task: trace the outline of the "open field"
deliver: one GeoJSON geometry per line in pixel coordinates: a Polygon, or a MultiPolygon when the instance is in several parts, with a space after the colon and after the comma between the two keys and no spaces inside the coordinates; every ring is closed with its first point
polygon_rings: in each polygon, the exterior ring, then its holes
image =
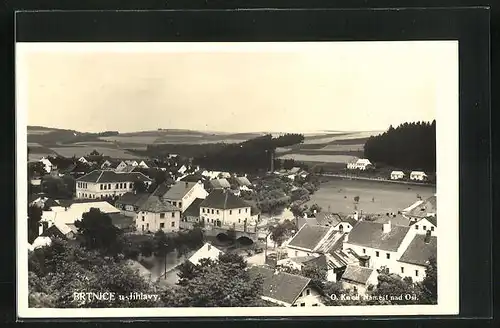
{"type": "Polygon", "coordinates": [[[359,195],[359,202],[357,206],[358,211],[365,213],[378,213],[397,212],[413,204],[417,199],[418,194],[424,199],[433,195],[436,191],[436,187],[424,185],[420,186],[399,184],[387,182],[383,182],[352,180],[348,180],[333,178],[329,178],[327,182],[322,182],[320,189],[311,196],[311,200],[307,203],[309,206],[316,203],[326,212],[330,205],[330,211],[342,213],[353,213],[355,209],[354,197],[359,195]]]}
{"type": "Polygon", "coordinates": [[[335,163],[344,163],[344,164],[348,162],[355,157],[351,155],[344,155],[340,154],[332,155],[323,155],[325,154],[312,155],[300,154],[294,153],[292,154],[288,154],[278,157],[281,159],[292,159],[296,161],[304,162],[335,163]]]}
{"type": "Polygon", "coordinates": [[[126,151],[122,149],[112,148],[106,147],[84,146],[75,146],[71,147],[55,147],[51,149],[62,156],[66,157],[70,157],[74,156],[79,157],[87,155],[94,150],[97,151],[105,156],[109,156],[113,158],[128,159],[135,159],[139,157],[126,151]]]}

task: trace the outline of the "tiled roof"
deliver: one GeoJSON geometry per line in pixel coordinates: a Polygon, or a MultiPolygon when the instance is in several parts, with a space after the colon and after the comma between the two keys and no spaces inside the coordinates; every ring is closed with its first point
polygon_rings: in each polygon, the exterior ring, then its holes
{"type": "Polygon", "coordinates": [[[339,231],[331,230],[323,240],[323,241],[316,246],[314,250],[316,252],[323,253],[327,253],[335,251],[333,250],[341,249],[344,241],[345,233],[339,231]]]}
{"type": "Polygon", "coordinates": [[[386,213],[385,215],[381,215],[377,217],[376,218],[373,222],[380,223],[382,224],[391,221],[392,225],[403,226],[409,226],[411,221],[407,218],[403,216],[398,214],[394,215],[389,215],[389,217],[386,213]]]}
{"type": "Polygon", "coordinates": [[[77,179],[77,181],[85,182],[100,183],[130,182],[141,181],[141,182],[152,181],[152,180],[143,174],[139,172],[125,173],[119,173],[111,171],[103,170],[95,170],[77,179]]]}
{"type": "Polygon", "coordinates": [[[289,304],[293,304],[297,298],[301,295],[302,291],[311,283],[311,279],[300,276],[282,272],[275,273],[274,270],[266,267],[254,266],[249,269],[250,276],[257,277],[258,275],[263,277],[262,296],[268,297],[280,301],[285,302],[289,304]]]}
{"type": "Polygon", "coordinates": [[[344,280],[351,282],[359,283],[365,285],[368,281],[373,272],[373,269],[371,268],[354,265],[348,265],[344,273],[343,274],[341,279],[344,280]]]}
{"type": "Polygon", "coordinates": [[[437,227],[437,217],[435,214],[434,216],[430,216],[426,218],[427,220],[435,226],[437,227]]]}
{"type": "Polygon", "coordinates": [[[140,211],[150,212],[154,213],[171,212],[176,211],[180,211],[180,209],[170,204],[163,201],[160,197],[156,196],[150,196],[143,204],[140,208],[140,211]]]}
{"type": "Polygon", "coordinates": [[[210,183],[212,187],[217,189],[224,188],[230,188],[230,184],[227,179],[220,178],[222,179],[216,179],[210,180],[210,183]]]}
{"type": "Polygon", "coordinates": [[[202,247],[195,252],[188,260],[195,265],[198,265],[201,259],[205,259],[218,260],[219,256],[224,253],[224,252],[209,243],[205,243],[202,247]]]}
{"type": "Polygon", "coordinates": [[[157,188],[153,191],[152,195],[162,197],[169,189],[169,188],[166,183],[161,183],[161,184],[157,186],[157,188]]]}
{"type": "Polygon", "coordinates": [[[426,199],[420,204],[411,209],[407,214],[408,216],[417,217],[426,217],[430,214],[432,213],[436,213],[437,201],[437,199],[435,195],[426,199]]]}
{"type": "Polygon", "coordinates": [[[204,199],[196,198],[183,213],[184,216],[199,217],[200,215],[200,206],[204,199]]]}
{"type": "Polygon", "coordinates": [[[237,177],[236,180],[239,184],[241,186],[246,186],[248,187],[252,185],[248,178],[246,177],[237,177]]]}
{"type": "Polygon", "coordinates": [[[319,224],[316,218],[309,218],[299,217],[298,220],[298,229],[300,229],[304,224],[313,225],[319,225],[319,224]]]}
{"type": "Polygon", "coordinates": [[[63,233],[59,227],[54,224],[45,230],[41,235],[41,236],[53,238],[60,238],[66,240],[67,238],[65,234],[66,233],[63,233]]]}
{"type": "Polygon", "coordinates": [[[111,219],[114,226],[120,229],[125,229],[130,227],[134,225],[134,218],[123,215],[119,213],[113,213],[108,215],[111,219]]]}
{"type": "Polygon", "coordinates": [[[176,200],[180,200],[198,183],[196,182],[189,182],[179,181],[168,190],[163,196],[163,198],[168,199],[176,200]]]}
{"type": "Polygon", "coordinates": [[[315,215],[316,219],[317,220],[319,225],[328,226],[335,226],[342,222],[341,217],[338,215],[334,213],[328,212],[320,212],[315,215]]]}
{"type": "Polygon", "coordinates": [[[220,190],[215,190],[211,192],[201,204],[200,207],[204,207],[218,209],[232,209],[239,208],[250,207],[250,205],[240,198],[236,196],[232,193],[228,191],[220,190]]]}
{"type": "Polygon", "coordinates": [[[309,225],[307,224],[302,227],[288,244],[288,246],[295,247],[299,247],[305,249],[311,250],[311,251],[315,249],[318,244],[327,234],[330,231],[331,227],[309,225]]]}
{"type": "Polygon", "coordinates": [[[436,257],[437,253],[437,237],[433,236],[429,236],[429,242],[425,244],[426,235],[419,235],[417,234],[412,241],[399,260],[401,262],[425,266],[430,257],[436,257]]]}
{"type": "Polygon", "coordinates": [[[138,206],[142,206],[146,201],[150,195],[145,193],[141,193],[135,194],[132,192],[128,192],[124,194],[115,202],[118,204],[138,206]]]}
{"type": "Polygon", "coordinates": [[[361,221],[349,232],[347,243],[362,246],[388,251],[397,251],[407,233],[410,228],[408,227],[392,225],[391,230],[387,233],[383,233],[383,224],[374,222],[365,221],[361,221]]]}

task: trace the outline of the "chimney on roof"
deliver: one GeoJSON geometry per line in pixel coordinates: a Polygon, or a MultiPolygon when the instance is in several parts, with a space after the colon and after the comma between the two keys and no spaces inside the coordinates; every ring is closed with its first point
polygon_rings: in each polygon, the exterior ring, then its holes
{"type": "Polygon", "coordinates": [[[187,180],[185,183],[185,186],[187,189],[189,184],[187,180]]]}
{"type": "Polygon", "coordinates": [[[431,232],[430,230],[427,230],[426,233],[424,240],[424,243],[427,244],[430,242],[431,232]]]}
{"type": "Polygon", "coordinates": [[[211,244],[207,244],[207,248],[209,252],[211,249],[211,244]]]}
{"type": "Polygon", "coordinates": [[[383,233],[389,233],[391,231],[392,225],[390,219],[388,222],[383,224],[383,233]]]}

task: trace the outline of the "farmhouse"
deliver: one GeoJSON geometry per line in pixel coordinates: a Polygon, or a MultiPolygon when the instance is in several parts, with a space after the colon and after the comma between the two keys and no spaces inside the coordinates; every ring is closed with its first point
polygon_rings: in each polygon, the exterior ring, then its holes
{"type": "Polygon", "coordinates": [[[377,285],[377,271],[372,268],[365,267],[356,265],[348,265],[345,271],[342,276],[341,281],[344,289],[350,289],[359,295],[363,295],[366,294],[367,288],[371,285],[377,285]]]}
{"type": "Polygon", "coordinates": [[[198,265],[202,259],[210,259],[216,261],[217,261],[220,255],[225,253],[209,243],[205,243],[202,247],[195,252],[188,260],[190,262],[195,265],[198,265]]]}
{"type": "Polygon", "coordinates": [[[184,213],[194,200],[198,198],[205,199],[208,194],[201,182],[188,182],[181,181],[175,183],[166,193],[162,195],[162,199],[168,203],[181,209],[181,212],[184,213]]]}
{"type": "Polygon", "coordinates": [[[391,223],[390,221],[386,223],[380,223],[365,221],[361,221],[354,227],[344,240],[343,249],[346,250],[351,249],[360,259],[361,265],[375,269],[385,269],[391,272],[397,272],[397,261],[406,249],[416,234],[414,230],[407,226],[398,226],[391,223]]]}
{"type": "Polygon", "coordinates": [[[95,170],[81,177],[76,180],[76,198],[82,198],[97,199],[105,197],[109,197],[120,196],[128,192],[134,191],[134,182],[143,182],[148,187],[154,181],[140,172],[124,173],[117,173],[112,171],[100,170],[95,170]]]}
{"type": "Polygon", "coordinates": [[[402,171],[392,171],[390,176],[391,180],[399,180],[404,179],[405,175],[406,174],[402,171]]]}
{"type": "Polygon", "coordinates": [[[429,233],[425,235],[416,235],[401,257],[398,261],[400,267],[397,273],[404,277],[411,277],[414,282],[422,281],[425,277],[426,269],[430,258],[436,258],[437,254],[437,237],[429,235],[429,233]]]}
{"type": "Polygon", "coordinates": [[[352,170],[366,170],[372,167],[373,166],[371,162],[367,159],[355,159],[347,163],[347,169],[352,170]]]}
{"type": "Polygon", "coordinates": [[[322,293],[318,287],[308,278],[283,272],[276,271],[270,268],[262,266],[254,266],[249,268],[249,274],[253,277],[259,276],[263,278],[262,294],[261,299],[283,306],[288,307],[323,306],[322,299],[322,293]]]}
{"type": "Polygon", "coordinates": [[[428,177],[426,173],[421,171],[412,171],[410,174],[410,180],[419,181],[423,181],[427,180],[428,177]]]}
{"type": "Polygon", "coordinates": [[[200,205],[200,215],[202,223],[211,224],[220,227],[238,227],[238,230],[245,230],[250,225],[254,225],[258,220],[258,216],[252,215],[251,206],[243,200],[231,193],[230,191],[217,189],[211,192],[200,205]]]}
{"type": "Polygon", "coordinates": [[[316,226],[305,224],[300,229],[287,244],[286,247],[288,258],[308,256],[319,256],[319,255],[331,252],[336,249],[341,248],[344,237],[344,233],[334,229],[334,227],[316,226]]]}
{"type": "Polygon", "coordinates": [[[179,226],[181,214],[180,208],[174,206],[157,196],[150,196],[139,209],[139,212],[136,217],[136,227],[139,232],[155,232],[159,230],[166,232],[174,232],[179,231],[179,226]]]}
{"type": "Polygon", "coordinates": [[[437,236],[437,216],[428,216],[430,217],[423,218],[417,221],[412,222],[412,229],[414,229],[418,235],[425,235],[429,233],[433,236],[437,236]]]}

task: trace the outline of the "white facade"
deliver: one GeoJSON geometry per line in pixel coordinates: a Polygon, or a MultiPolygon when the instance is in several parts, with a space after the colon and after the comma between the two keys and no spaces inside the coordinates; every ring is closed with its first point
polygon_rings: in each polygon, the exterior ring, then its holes
{"type": "Polygon", "coordinates": [[[355,161],[347,163],[347,169],[356,170],[365,170],[370,166],[373,164],[367,159],[358,159],[355,161]]]}
{"type": "Polygon", "coordinates": [[[437,236],[437,227],[427,219],[425,218],[418,221],[411,226],[411,229],[415,231],[416,233],[417,234],[422,235],[426,235],[428,230],[429,232],[430,230],[431,236],[437,236]]]}
{"type": "Polygon", "coordinates": [[[86,164],[89,162],[84,158],[86,157],[80,157],[78,160],[78,162],[86,164]]]}
{"type": "MultiPolygon", "coordinates": [[[[363,246],[353,244],[349,243],[348,236],[344,241],[343,246],[343,250],[351,249],[357,254],[361,256],[370,256],[368,267],[375,269],[379,269],[383,267],[389,269],[389,273],[397,273],[399,269],[398,261],[413,239],[416,234],[416,230],[410,228],[396,251],[390,251],[363,246]]],[[[387,222],[384,226],[390,225],[387,222]]]]}
{"type": "Polygon", "coordinates": [[[44,170],[48,173],[50,173],[52,170],[53,169],[53,165],[50,161],[50,160],[44,157],[45,158],[40,159],[40,161],[43,165],[44,166],[44,170]]]}
{"type": "Polygon", "coordinates": [[[219,256],[224,253],[223,252],[209,243],[205,243],[202,247],[189,258],[189,260],[192,264],[197,265],[198,265],[201,259],[205,259],[218,260],[219,256]]]}
{"type": "MultiPolygon", "coordinates": [[[[133,192],[134,181],[122,182],[116,182],[98,183],[78,181],[76,183],[76,198],[99,199],[105,197],[109,197],[120,196],[128,192],[133,192]]],[[[152,182],[150,181],[145,181],[146,188],[150,186],[152,182]]]]}
{"type": "Polygon", "coordinates": [[[351,231],[353,227],[352,226],[349,222],[343,221],[334,226],[334,230],[345,232],[349,232],[351,231]]]}
{"type": "Polygon", "coordinates": [[[399,180],[404,178],[405,176],[404,172],[400,171],[392,171],[391,174],[391,180],[399,180]]]}
{"type": "Polygon", "coordinates": [[[165,233],[170,232],[175,232],[179,231],[179,227],[181,214],[178,210],[176,211],[157,213],[149,212],[145,211],[141,211],[137,214],[136,219],[136,225],[137,231],[142,232],[156,232],[159,230],[163,230],[165,233]]]}
{"type": "Polygon", "coordinates": [[[234,224],[239,226],[244,224],[246,218],[247,222],[247,228],[254,224],[257,220],[256,216],[252,217],[250,205],[246,207],[237,208],[231,209],[220,209],[204,207],[200,207],[200,218],[206,223],[216,225],[219,220],[222,226],[230,226],[234,224]]]}
{"type": "Polygon", "coordinates": [[[365,284],[359,283],[360,282],[355,282],[343,280],[341,279],[343,289],[349,289],[354,291],[359,295],[365,295],[367,291],[367,288],[371,285],[376,286],[378,283],[377,277],[378,275],[377,273],[374,269],[372,273],[366,282],[365,284]]]}
{"type": "Polygon", "coordinates": [[[425,277],[426,273],[426,267],[424,266],[413,264],[401,262],[397,262],[399,272],[398,270],[394,272],[404,278],[405,277],[411,277],[413,281],[414,282],[418,282],[422,281],[425,277]]]}
{"type": "MultiPolygon", "coordinates": [[[[196,198],[204,199],[208,196],[208,192],[204,188],[203,184],[200,182],[195,184],[191,189],[180,198],[172,198],[168,197],[168,191],[163,197],[164,200],[174,206],[181,208],[183,214],[186,210],[193,202],[196,198]]],[[[182,181],[177,183],[183,183],[182,181]]]]}
{"type": "Polygon", "coordinates": [[[306,287],[295,301],[293,304],[271,298],[270,297],[262,296],[261,298],[268,301],[282,306],[289,307],[303,307],[320,306],[324,306],[321,299],[320,295],[316,289],[310,287],[306,287]]]}
{"type": "Polygon", "coordinates": [[[138,167],[147,169],[148,168],[150,167],[143,161],[141,161],[138,165],[138,167]]]}
{"type": "Polygon", "coordinates": [[[417,171],[412,171],[410,174],[410,180],[419,181],[423,181],[427,179],[427,176],[425,172],[417,171]]]}

